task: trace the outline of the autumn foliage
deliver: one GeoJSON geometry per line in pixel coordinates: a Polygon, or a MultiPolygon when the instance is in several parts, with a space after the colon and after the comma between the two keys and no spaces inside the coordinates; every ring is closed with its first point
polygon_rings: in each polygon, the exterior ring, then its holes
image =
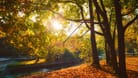
{"type": "Polygon", "coordinates": [[[43,73],[35,74],[31,76],[22,77],[25,78],[116,78],[116,77],[110,74],[103,71],[102,71],[90,66],[91,65],[83,64],[81,65],[68,68],[55,71],[51,72],[43,73]]]}
{"type": "MultiPolygon", "coordinates": [[[[25,76],[22,78],[116,78],[118,77],[114,75],[110,72],[112,72],[110,67],[107,65],[105,65],[105,61],[102,61],[101,64],[102,64],[101,69],[96,69],[96,68],[91,66],[88,64],[82,64],[80,65],[67,68],[65,68],[58,70],[50,72],[42,73],[34,74],[29,76],[25,76]]],[[[126,59],[127,65],[127,70],[128,78],[138,78],[138,65],[137,61],[138,63],[138,58],[136,57],[127,57],[127,61],[126,59]]]]}

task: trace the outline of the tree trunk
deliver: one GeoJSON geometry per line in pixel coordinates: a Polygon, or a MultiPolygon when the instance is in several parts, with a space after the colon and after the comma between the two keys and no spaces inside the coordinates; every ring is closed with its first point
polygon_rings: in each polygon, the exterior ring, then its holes
{"type": "Polygon", "coordinates": [[[103,22],[104,28],[105,26],[104,30],[102,30],[104,33],[106,42],[107,42],[109,50],[110,53],[109,53],[111,57],[111,64],[113,68],[113,69],[115,72],[113,73],[118,73],[118,68],[117,61],[117,57],[115,49],[115,45],[114,40],[111,34],[111,31],[108,19],[106,12],[104,17],[103,15],[103,20],[104,18],[103,22]]]}
{"type": "Polygon", "coordinates": [[[102,9],[101,9],[99,4],[98,4],[97,0],[93,0],[94,4],[96,8],[98,19],[99,23],[100,21],[100,26],[104,34],[105,39],[108,45],[110,52],[112,58],[111,59],[112,66],[114,71],[116,72],[114,73],[118,73],[117,59],[115,49],[114,41],[112,37],[109,23],[105,8],[104,4],[103,6],[102,4],[102,9]],[[103,19],[102,23],[101,21],[100,18],[100,14],[103,19]],[[104,11],[101,10],[104,9],[104,11]]]}
{"type": "Polygon", "coordinates": [[[123,31],[119,32],[121,31],[118,31],[118,44],[119,58],[119,64],[120,74],[120,78],[127,78],[126,68],[125,55],[125,50],[124,39],[124,35],[123,31]]]}
{"type": "Polygon", "coordinates": [[[93,61],[92,65],[94,65],[94,66],[99,68],[100,67],[98,53],[96,43],[95,33],[94,28],[94,22],[93,11],[92,4],[92,0],[89,0],[89,7],[90,19],[91,23],[90,21],[91,29],[90,27],[91,34],[91,38],[92,52],[92,57],[93,61]]]}
{"type": "Polygon", "coordinates": [[[105,40],[105,50],[106,60],[106,64],[110,66],[112,65],[111,62],[111,56],[109,48],[107,42],[105,40]]]}
{"type": "Polygon", "coordinates": [[[116,17],[117,24],[118,38],[118,45],[119,59],[119,77],[122,78],[127,78],[126,68],[125,55],[125,51],[124,38],[124,30],[122,22],[121,8],[121,6],[118,0],[114,0],[115,9],[116,17]]]}
{"type": "Polygon", "coordinates": [[[118,73],[118,71],[117,58],[115,48],[114,44],[115,46],[114,41],[108,33],[106,33],[105,37],[106,35],[106,38],[110,52],[111,60],[111,64],[113,68],[113,69],[115,72],[113,73],[118,73]]]}

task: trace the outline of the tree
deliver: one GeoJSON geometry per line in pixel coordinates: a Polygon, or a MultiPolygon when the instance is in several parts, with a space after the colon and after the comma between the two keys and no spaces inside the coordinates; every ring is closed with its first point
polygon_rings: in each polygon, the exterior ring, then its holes
{"type": "Polygon", "coordinates": [[[10,0],[10,2],[7,0],[3,0],[1,4],[2,4],[2,9],[3,9],[0,15],[0,26],[2,30],[0,30],[6,34],[5,37],[4,41],[9,44],[18,49],[18,53],[16,54],[23,55],[30,55],[37,56],[44,55],[43,53],[47,52],[46,51],[46,47],[49,41],[48,42],[48,37],[46,35],[44,25],[43,27],[40,20],[37,20],[38,16],[36,16],[40,13],[37,13],[38,10],[32,6],[37,5],[32,2],[25,0],[10,0]],[[35,17],[34,22],[31,18],[35,17]],[[36,21],[38,22],[35,22],[36,21]]]}
{"type": "Polygon", "coordinates": [[[91,41],[92,51],[93,65],[99,68],[100,67],[99,62],[98,52],[97,49],[95,36],[94,25],[94,19],[93,15],[94,17],[93,13],[93,9],[92,6],[93,8],[92,2],[93,1],[89,0],[89,8],[90,20],[91,22],[90,23],[91,27],[90,25],[91,37],[91,41]]]}
{"type": "MultiPolygon", "coordinates": [[[[4,0],[6,1],[2,1],[2,9],[0,8],[1,13],[0,18],[0,33],[2,33],[6,34],[5,37],[7,42],[11,44],[18,49],[22,51],[24,52],[22,53],[28,54],[32,52],[32,54],[39,56],[40,54],[43,55],[43,53],[46,49],[46,54],[52,55],[55,56],[59,51],[63,51],[64,46],[63,45],[62,46],[60,41],[64,40],[65,36],[64,32],[59,32],[55,34],[54,32],[49,31],[49,29],[44,30],[44,26],[48,28],[49,27],[51,27],[50,22],[46,23],[47,19],[48,19],[53,22],[54,22],[55,17],[60,17],[64,19],[64,21],[67,20],[64,24],[68,26],[69,24],[70,26],[69,21],[79,23],[80,25],[75,29],[73,33],[80,27],[85,25],[88,29],[85,33],[89,31],[90,29],[90,35],[91,45],[92,45],[90,49],[92,49],[93,55],[92,60],[93,58],[93,63],[96,67],[100,67],[97,49],[96,37],[95,34],[98,34],[104,37],[105,42],[105,49],[107,57],[106,56],[108,65],[110,63],[114,71],[119,74],[119,77],[128,77],[126,76],[125,55],[125,35],[126,31],[131,24],[138,18],[138,14],[132,12],[134,12],[137,6],[136,0],[132,1],[133,0],[124,0],[120,1],[116,0],[112,1],[106,0],[48,0],[50,1],[44,0],[30,0],[32,1],[24,0],[10,0],[10,2],[6,2],[9,0],[4,0]],[[117,49],[119,56],[119,66],[117,63],[117,56],[115,48],[118,44],[117,49]],[[100,25],[101,31],[97,31],[96,32],[95,27],[100,25]],[[125,19],[128,18],[130,17],[133,18],[129,21],[125,19]],[[64,35],[64,37],[62,36],[60,35],[64,35]],[[118,41],[118,43],[115,42],[118,41]]],[[[76,39],[78,38],[73,39],[73,37],[72,37],[69,43],[69,45],[74,45],[73,47],[74,49],[79,48],[76,39]],[[74,43],[70,43],[73,42],[74,40],[74,43]]],[[[64,41],[66,42],[72,34],[64,41]]],[[[88,46],[90,45],[86,44],[84,44],[88,46]]],[[[0,37],[1,38],[5,36],[0,37]]],[[[86,46],[85,49],[87,48],[86,46]]]]}
{"type": "Polygon", "coordinates": [[[125,78],[127,78],[126,69],[125,54],[125,43],[124,34],[129,25],[133,23],[138,17],[138,15],[136,15],[136,17],[129,22],[124,26],[123,27],[122,19],[121,6],[120,1],[114,0],[115,11],[116,15],[115,14],[116,18],[117,24],[118,40],[118,45],[119,59],[119,66],[120,72],[119,70],[120,75],[119,73],[120,77],[125,78]]]}
{"type": "MultiPolygon", "coordinates": [[[[109,22],[106,10],[102,0],[100,0],[100,3],[102,7],[100,7],[97,1],[98,0],[95,0],[93,1],[96,8],[97,16],[97,18],[99,22],[99,24],[101,28],[104,35],[105,41],[107,42],[110,52],[110,54],[112,58],[111,57],[112,65],[112,66],[115,71],[116,74],[118,72],[117,59],[115,50],[114,41],[111,31],[111,27],[109,22]],[[101,17],[103,19],[101,22],[101,17]]],[[[109,57],[108,55],[107,59],[109,57]]]]}
{"type": "Polygon", "coordinates": [[[136,21],[135,20],[134,24],[133,24],[126,30],[125,35],[125,43],[126,49],[125,47],[126,52],[131,54],[136,53],[137,53],[137,47],[136,46],[138,45],[137,40],[137,36],[138,38],[137,33],[138,35],[137,29],[138,29],[136,21]]]}

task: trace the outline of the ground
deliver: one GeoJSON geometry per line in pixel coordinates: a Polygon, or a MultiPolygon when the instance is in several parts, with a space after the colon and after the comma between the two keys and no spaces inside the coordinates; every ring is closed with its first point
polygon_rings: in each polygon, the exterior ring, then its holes
{"type": "MultiPolygon", "coordinates": [[[[105,69],[106,67],[106,72],[102,70],[98,69],[97,69],[93,67],[88,64],[82,64],[80,65],[67,68],[65,68],[58,70],[50,72],[42,73],[34,74],[29,76],[25,76],[22,78],[117,78],[116,76],[108,72],[107,71],[110,70],[110,67],[106,65],[105,64],[103,60],[102,63],[102,68],[104,68],[105,69]]],[[[138,78],[138,57],[127,57],[127,62],[126,60],[127,64],[127,69],[128,77],[131,78],[138,78]]]]}

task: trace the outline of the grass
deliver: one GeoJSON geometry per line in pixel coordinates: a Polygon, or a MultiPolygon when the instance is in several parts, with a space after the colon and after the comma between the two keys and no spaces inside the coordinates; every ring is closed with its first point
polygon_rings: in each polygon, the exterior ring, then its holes
{"type": "MultiPolygon", "coordinates": [[[[17,62],[13,64],[8,65],[7,67],[12,67],[23,66],[28,65],[35,64],[36,60],[34,59],[35,60],[23,61],[17,62]]],[[[39,59],[39,62],[38,60],[37,64],[42,63],[43,63],[47,60],[43,59],[39,59]]]]}
{"type": "MultiPolygon", "coordinates": [[[[36,60],[33,60],[29,61],[23,61],[19,63],[21,64],[27,65],[31,64],[35,64],[36,60]]],[[[38,59],[40,60],[36,63],[43,63],[47,60],[43,59],[38,59]]]]}

